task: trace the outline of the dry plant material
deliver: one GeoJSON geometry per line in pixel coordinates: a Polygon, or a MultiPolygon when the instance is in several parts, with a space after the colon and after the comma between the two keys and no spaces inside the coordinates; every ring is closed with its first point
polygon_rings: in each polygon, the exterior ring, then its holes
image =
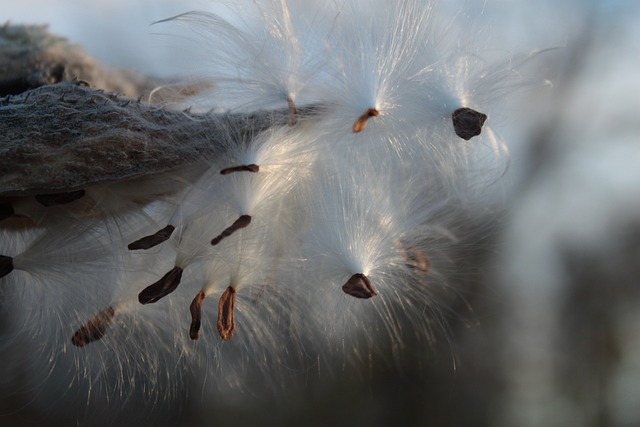
{"type": "Polygon", "coordinates": [[[176,290],[180,282],[182,276],[183,270],[182,268],[176,266],[162,277],[162,278],[139,293],[138,299],[141,304],[145,304],[154,303],[176,290]]]}
{"type": "Polygon", "coordinates": [[[48,207],[66,204],[70,203],[81,198],[85,195],[85,190],[81,189],[76,191],[62,193],[52,194],[39,194],[35,196],[36,200],[43,206],[48,207]]]}
{"type": "Polygon", "coordinates": [[[90,343],[101,339],[109,328],[115,315],[115,311],[111,306],[99,312],[94,318],[93,318],[86,323],[86,324],[76,331],[71,340],[73,345],[79,347],[83,347],[90,343]]]}
{"type": "Polygon", "coordinates": [[[228,237],[238,230],[247,227],[251,222],[251,215],[241,215],[232,225],[224,230],[221,234],[216,237],[211,241],[211,245],[216,245],[220,243],[224,238],[228,237]]]}
{"type": "Polygon", "coordinates": [[[289,121],[289,108],[249,113],[210,113],[199,114],[177,111],[91,88],[80,82],[66,82],[41,87],[18,95],[0,99],[0,140],[2,144],[2,161],[0,165],[0,197],[19,197],[71,192],[96,185],[118,182],[155,175],[184,168],[191,170],[196,166],[195,159],[207,161],[217,158],[228,150],[230,140],[238,147],[246,146],[258,133],[273,127],[286,125],[289,121]]]}
{"type": "Polygon", "coordinates": [[[0,278],[4,277],[10,273],[14,270],[13,262],[13,258],[8,256],[2,255],[0,255],[0,278]]]}
{"type": "Polygon", "coordinates": [[[372,297],[378,295],[367,276],[358,272],[357,274],[352,275],[350,279],[342,286],[342,290],[347,294],[357,298],[363,299],[367,299],[372,297]]]}
{"type": "Polygon", "coordinates": [[[189,335],[192,340],[197,340],[199,336],[199,332],[201,325],[202,312],[202,308],[205,297],[205,293],[201,290],[195,297],[190,305],[190,312],[192,317],[192,321],[190,327],[189,335]]]}
{"type": "Polygon", "coordinates": [[[235,329],[234,308],[236,296],[236,292],[233,287],[229,286],[221,296],[219,301],[217,323],[217,328],[221,338],[226,341],[231,339],[234,335],[235,329]]]}
{"type": "Polygon", "coordinates": [[[164,242],[170,238],[172,234],[175,229],[175,227],[171,225],[167,225],[167,226],[153,234],[142,238],[133,242],[128,245],[128,250],[144,250],[149,249],[158,245],[164,242]]]}
{"type": "Polygon", "coordinates": [[[369,118],[379,116],[379,111],[374,108],[370,108],[354,122],[353,129],[353,133],[358,133],[362,131],[366,128],[369,118]]]}
{"type": "Polygon", "coordinates": [[[470,140],[473,137],[481,134],[482,128],[488,116],[469,108],[464,107],[456,110],[452,113],[452,117],[453,125],[456,135],[466,140],[470,140]]]}
{"type": "Polygon", "coordinates": [[[220,173],[221,175],[225,175],[236,172],[240,172],[245,171],[250,172],[254,172],[254,173],[259,171],[259,166],[255,164],[251,164],[247,165],[242,165],[228,168],[222,169],[220,173]]]}

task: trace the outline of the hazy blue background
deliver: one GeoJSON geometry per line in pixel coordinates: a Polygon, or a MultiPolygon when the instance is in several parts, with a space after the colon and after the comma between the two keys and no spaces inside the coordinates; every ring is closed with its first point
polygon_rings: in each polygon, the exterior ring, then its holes
{"type": "MultiPolygon", "coordinates": [[[[217,11],[224,10],[213,2],[205,0],[97,0],[88,2],[77,0],[25,0],[19,1],[3,0],[0,10],[0,22],[7,21],[14,23],[48,23],[52,32],[68,37],[70,41],[81,44],[94,56],[107,63],[156,74],[169,75],[180,72],[189,74],[188,63],[176,63],[174,46],[179,46],[181,42],[174,37],[163,37],[156,34],[166,32],[171,26],[149,25],[154,22],[190,10],[202,10],[217,11]]],[[[578,1],[555,2],[551,0],[536,1],[535,5],[515,0],[466,1],[445,1],[441,6],[455,11],[463,8],[465,14],[482,16],[484,30],[495,35],[492,39],[496,52],[502,55],[513,49],[520,51],[540,47],[557,46],[565,43],[582,14],[573,10],[575,5],[586,3],[578,1]]],[[[197,62],[198,58],[194,56],[190,59],[197,62]]]]}

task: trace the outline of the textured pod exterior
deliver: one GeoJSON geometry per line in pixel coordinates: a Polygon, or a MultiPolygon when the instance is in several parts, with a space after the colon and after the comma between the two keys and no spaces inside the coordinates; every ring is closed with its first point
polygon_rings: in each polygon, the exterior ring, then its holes
{"type": "Polygon", "coordinates": [[[246,114],[208,114],[194,115],[136,101],[91,88],[77,82],[67,82],[42,87],[0,100],[0,196],[22,196],[70,192],[84,189],[92,185],[115,182],[162,173],[211,159],[221,154],[232,145],[245,143],[255,134],[274,125],[288,123],[289,110],[246,114]]]}

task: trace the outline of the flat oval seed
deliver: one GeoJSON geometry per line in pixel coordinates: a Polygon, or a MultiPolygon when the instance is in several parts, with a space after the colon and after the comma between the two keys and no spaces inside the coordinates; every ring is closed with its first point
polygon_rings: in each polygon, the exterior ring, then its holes
{"type": "Polygon", "coordinates": [[[173,225],[167,225],[167,226],[153,234],[148,236],[146,236],[133,242],[128,245],[128,250],[144,250],[149,249],[158,245],[164,242],[170,238],[175,228],[173,225]]]}
{"type": "Polygon", "coordinates": [[[90,343],[101,339],[109,328],[115,315],[115,311],[112,307],[108,307],[100,312],[83,326],[75,332],[71,340],[73,345],[79,347],[83,347],[90,343]]]}
{"type": "Polygon", "coordinates": [[[217,328],[221,338],[224,340],[229,340],[233,337],[235,330],[234,308],[236,296],[236,292],[233,287],[229,286],[221,296],[219,302],[217,324],[217,328]]]}
{"type": "Polygon", "coordinates": [[[357,298],[366,299],[370,298],[374,296],[378,295],[367,276],[363,274],[359,273],[351,276],[351,278],[342,286],[342,290],[347,294],[357,298]]]}
{"type": "Polygon", "coordinates": [[[197,340],[199,336],[199,331],[201,326],[202,308],[203,302],[205,298],[204,291],[201,290],[195,297],[190,305],[190,312],[192,317],[192,321],[190,327],[190,338],[193,340],[197,340]]]}
{"type": "Polygon", "coordinates": [[[238,230],[247,227],[251,222],[251,215],[242,215],[229,227],[224,230],[221,234],[216,237],[211,241],[211,245],[216,245],[220,243],[224,238],[228,237],[238,230]]]}
{"type": "Polygon", "coordinates": [[[417,270],[423,273],[428,273],[431,268],[431,263],[426,253],[419,247],[415,244],[400,240],[399,244],[404,254],[406,261],[405,265],[410,268],[417,270]]]}
{"type": "Polygon", "coordinates": [[[180,282],[183,271],[183,269],[176,266],[162,277],[162,278],[139,293],[138,299],[141,304],[145,304],[154,303],[176,290],[180,282]]]}
{"type": "Polygon", "coordinates": [[[370,108],[364,112],[362,116],[361,116],[355,121],[352,129],[354,133],[358,133],[362,131],[366,128],[369,118],[379,116],[379,111],[374,108],[370,108]]]}
{"type": "Polygon", "coordinates": [[[456,110],[452,113],[452,119],[455,132],[458,136],[466,140],[470,140],[474,136],[480,135],[483,126],[488,116],[469,108],[464,107],[456,110]]]}

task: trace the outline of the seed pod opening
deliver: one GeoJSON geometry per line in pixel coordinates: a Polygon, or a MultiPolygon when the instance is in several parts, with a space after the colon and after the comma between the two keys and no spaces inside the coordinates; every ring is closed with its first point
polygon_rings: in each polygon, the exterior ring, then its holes
{"type": "Polygon", "coordinates": [[[225,175],[236,172],[244,172],[242,171],[250,172],[254,172],[254,173],[259,171],[259,166],[255,164],[250,164],[248,165],[241,165],[233,167],[226,168],[221,170],[220,173],[221,175],[225,175]]]}
{"type": "Polygon", "coordinates": [[[70,203],[81,198],[85,195],[85,190],[82,189],[77,191],[61,193],[53,194],[40,194],[35,196],[36,200],[43,206],[48,207],[66,204],[70,203]]]}

